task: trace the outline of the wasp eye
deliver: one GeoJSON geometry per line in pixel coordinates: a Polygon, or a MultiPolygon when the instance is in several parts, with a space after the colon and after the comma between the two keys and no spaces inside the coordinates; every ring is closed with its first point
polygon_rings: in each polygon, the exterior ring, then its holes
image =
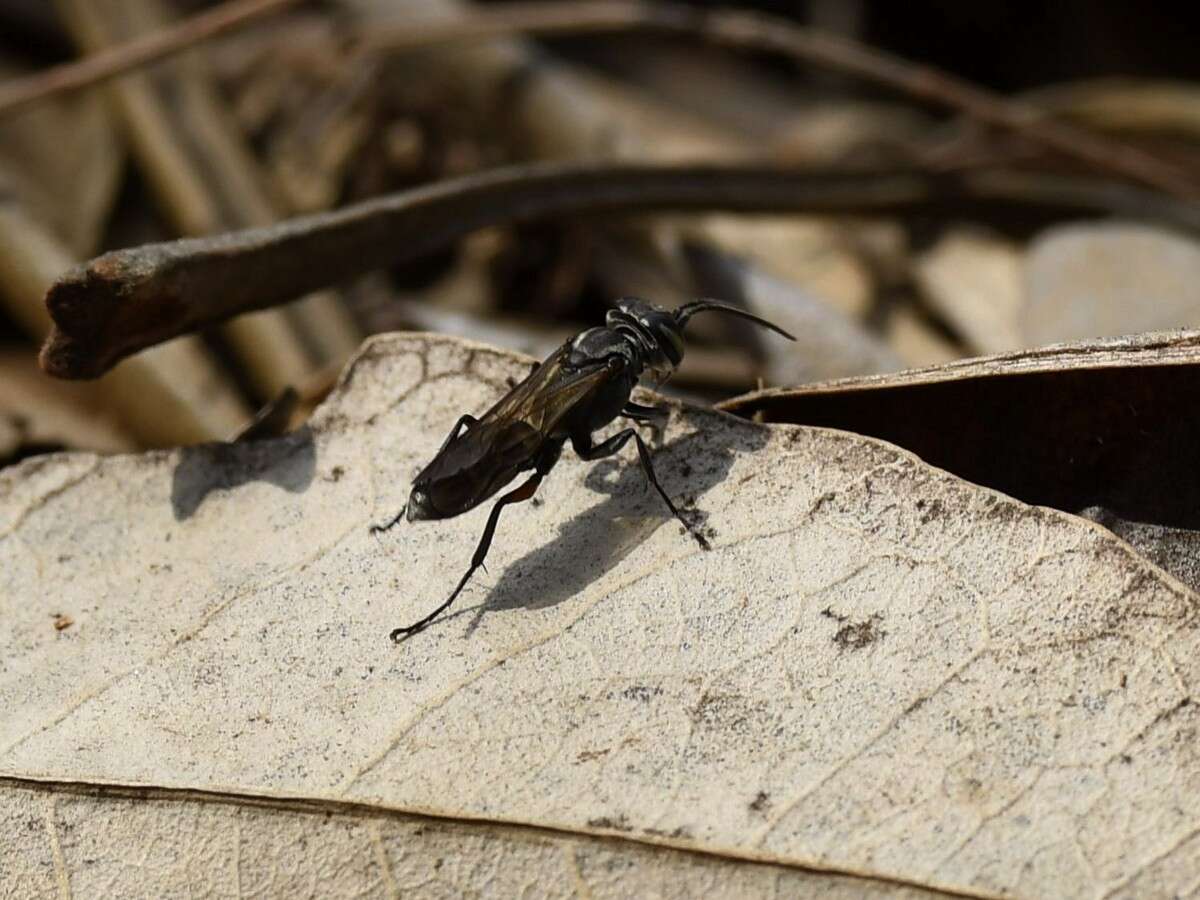
{"type": "Polygon", "coordinates": [[[676,329],[673,322],[662,326],[659,330],[659,342],[664,352],[671,361],[673,366],[678,366],[683,357],[685,349],[682,334],[676,329]]]}

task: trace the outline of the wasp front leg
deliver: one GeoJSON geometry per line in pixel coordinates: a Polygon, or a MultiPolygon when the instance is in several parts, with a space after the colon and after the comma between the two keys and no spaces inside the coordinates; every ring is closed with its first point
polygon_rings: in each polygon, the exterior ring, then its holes
{"type": "Polygon", "coordinates": [[[657,491],[673,515],[705,550],[711,549],[707,539],[682,515],[659,482],[653,467],[649,449],[635,429],[628,428],[612,436],[598,444],[593,444],[591,433],[583,431],[571,435],[572,446],[579,458],[590,461],[610,456],[620,451],[631,438],[636,442],[641,466],[648,481],[657,491]]]}

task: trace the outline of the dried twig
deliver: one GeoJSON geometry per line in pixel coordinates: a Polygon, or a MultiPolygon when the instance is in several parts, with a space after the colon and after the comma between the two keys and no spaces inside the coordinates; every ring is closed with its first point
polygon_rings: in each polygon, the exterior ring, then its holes
{"type": "MultiPolygon", "coordinates": [[[[99,383],[99,392],[110,410],[114,410],[128,433],[135,436],[143,445],[164,446],[225,438],[243,422],[246,413],[232,385],[226,381],[198,338],[190,338],[157,348],[111,373],[99,383]]],[[[40,300],[49,284],[77,260],[42,224],[27,216],[18,202],[0,202],[0,296],[8,310],[32,335],[45,335],[52,325],[40,300]]]]}
{"type": "Polygon", "coordinates": [[[199,43],[248,24],[257,19],[296,4],[300,0],[231,0],[170,26],[71,63],[61,65],[0,85],[0,117],[50,97],[93,85],[177,53],[199,43]]]}
{"type": "Polygon", "coordinates": [[[490,171],[378,198],[333,212],[293,219],[267,228],[145,246],[106,254],[61,278],[47,294],[47,306],[56,326],[41,355],[46,372],[65,378],[94,378],[130,353],[241,313],[278,304],[376,268],[417,257],[479,228],[550,216],[655,209],[706,209],[821,213],[902,214],[950,208],[963,216],[963,203],[1022,208],[1049,206],[1072,213],[1118,210],[1157,217],[1200,231],[1200,210],[1126,185],[1037,176],[979,172],[948,179],[918,172],[799,172],[763,166],[655,166],[543,163],[490,171]]]}
{"type": "MultiPolygon", "coordinates": [[[[106,90],[141,172],[171,224],[180,235],[198,236],[235,229],[267,225],[281,218],[262,172],[244,138],[233,125],[202,58],[184,57],[113,84],[106,90]]],[[[271,398],[310,371],[307,332],[343,337],[332,356],[341,360],[357,346],[359,337],[352,328],[334,330],[339,318],[349,318],[332,298],[310,298],[294,310],[238,319],[223,329],[249,382],[261,398],[271,398]],[[297,328],[296,314],[313,311],[315,305],[329,311],[320,327],[297,328]]],[[[57,0],[62,21],[82,47],[94,52],[159,30],[171,13],[162,0],[57,0]]]]}

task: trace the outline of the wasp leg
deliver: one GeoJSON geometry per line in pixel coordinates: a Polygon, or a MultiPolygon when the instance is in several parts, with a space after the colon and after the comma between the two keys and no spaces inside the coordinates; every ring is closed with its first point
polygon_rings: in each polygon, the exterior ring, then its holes
{"type": "Polygon", "coordinates": [[[469,414],[464,414],[459,419],[441,446],[438,453],[444,451],[451,441],[453,441],[464,428],[468,428],[476,424],[478,420],[473,416],[469,414]]]}
{"type": "MultiPolygon", "coordinates": [[[[453,439],[457,437],[461,430],[477,423],[477,418],[465,413],[456,423],[438,452],[441,453],[453,439]]],[[[406,514],[407,504],[390,520],[384,524],[373,524],[368,531],[373,535],[388,531],[402,520],[406,514]]]]}
{"type": "Polygon", "coordinates": [[[660,407],[646,406],[630,401],[622,408],[620,415],[640,423],[647,423],[657,430],[664,427],[669,416],[669,410],[660,407]]]}
{"type": "MultiPolygon", "coordinates": [[[[510,390],[514,389],[518,385],[518,380],[512,376],[508,376],[505,380],[510,390]]],[[[529,374],[532,375],[540,367],[541,363],[536,361],[531,364],[531,366],[529,374]]]]}
{"type": "Polygon", "coordinates": [[[562,443],[546,446],[539,457],[535,473],[520,486],[501,497],[492,509],[468,570],[463,576],[448,599],[427,616],[408,626],[394,629],[390,634],[390,639],[397,643],[423,630],[452,604],[476,570],[482,566],[492,542],[503,506],[528,500],[533,496],[544,477],[558,460],[562,443]]]}
{"type": "Polygon", "coordinates": [[[374,524],[370,526],[369,532],[373,535],[387,531],[393,527],[405,517],[407,510],[407,502],[396,515],[390,520],[384,524],[374,524]]]}
{"type": "Polygon", "coordinates": [[[628,428],[612,436],[598,444],[593,445],[591,433],[581,432],[571,436],[572,446],[578,456],[582,459],[592,461],[618,453],[631,438],[636,442],[642,469],[648,481],[657,491],[675,518],[681,523],[700,545],[704,549],[711,549],[707,539],[695,529],[692,525],[680,512],[660,484],[654,471],[649,449],[641,437],[634,428],[628,428]]]}

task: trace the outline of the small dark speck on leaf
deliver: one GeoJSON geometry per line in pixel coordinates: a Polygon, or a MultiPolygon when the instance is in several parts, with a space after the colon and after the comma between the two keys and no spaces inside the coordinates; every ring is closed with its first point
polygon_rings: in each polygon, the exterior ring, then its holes
{"type": "Polygon", "coordinates": [[[53,626],[56,631],[62,631],[74,624],[73,618],[68,615],[55,612],[54,617],[53,626]]]}
{"type": "Polygon", "coordinates": [[[661,687],[650,688],[642,685],[634,685],[623,690],[621,694],[624,698],[644,702],[648,702],[651,697],[661,695],[663,691],[661,687]]]}
{"type": "Polygon", "coordinates": [[[927,503],[923,500],[918,500],[915,507],[922,512],[920,518],[921,524],[927,524],[938,517],[942,511],[942,504],[937,500],[927,503]]]}
{"type": "Polygon", "coordinates": [[[587,820],[590,827],[601,828],[620,831],[631,831],[632,829],[625,815],[623,814],[614,818],[606,816],[599,817],[587,820]]]}
{"type": "Polygon", "coordinates": [[[768,793],[761,791],[757,793],[754,800],[750,802],[749,809],[755,812],[760,813],[764,812],[770,805],[770,797],[768,793]]]}
{"type": "Polygon", "coordinates": [[[811,512],[815,513],[821,510],[824,505],[834,500],[837,496],[835,491],[827,491],[817,498],[812,507],[811,512]]]}
{"type": "Polygon", "coordinates": [[[833,637],[833,641],[841,648],[851,650],[859,650],[871,645],[885,636],[886,632],[879,628],[879,623],[882,618],[879,614],[875,614],[860,622],[850,622],[842,626],[833,637]]]}
{"type": "Polygon", "coordinates": [[[669,832],[664,830],[651,828],[643,830],[644,833],[652,836],[675,839],[684,838],[690,838],[691,834],[687,828],[680,826],[669,832]]]}

